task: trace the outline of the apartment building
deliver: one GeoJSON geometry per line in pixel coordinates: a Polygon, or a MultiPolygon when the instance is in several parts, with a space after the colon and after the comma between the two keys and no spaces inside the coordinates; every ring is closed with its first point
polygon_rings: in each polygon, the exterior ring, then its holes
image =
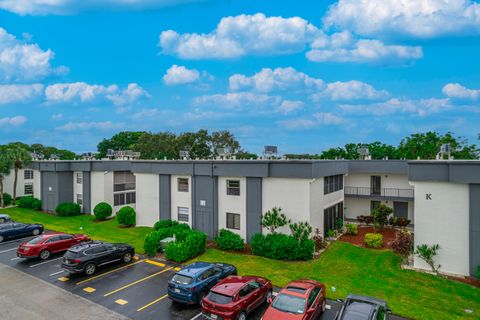
{"type": "MultiPolygon", "coordinates": [[[[32,194],[41,199],[45,211],[54,212],[57,203],[74,201],[81,205],[83,212],[89,214],[98,202],[109,202],[116,212],[123,206],[128,205],[136,208],[138,225],[152,226],[158,220],[171,219],[183,222],[214,237],[219,229],[225,228],[237,233],[248,241],[254,233],[263,232],[260,223],[262,213],[278,206],[293,222],[307,221],[324,234],[334,227],[336,218],[355,219],[359,215],[368,215],[375,206],[383,203],[393,208],[396,216],[410,219],[415,233],[415,244],[439,244],[441,248],[437,259],[444,272],[463,275],[474,275],[476,266],[480,264],[480,161],[401,161],[397,160],[319,161],[254,160],[156,161],[144,161],[104,160],[100,161],[36,161],[19,173],[17,195],[32,194]]],[[[11,193],[13,174],[7,177],[5,191],[11,193]]],[[[421,259],[415,258],[415,267],[429,269],[421,259]]]]}

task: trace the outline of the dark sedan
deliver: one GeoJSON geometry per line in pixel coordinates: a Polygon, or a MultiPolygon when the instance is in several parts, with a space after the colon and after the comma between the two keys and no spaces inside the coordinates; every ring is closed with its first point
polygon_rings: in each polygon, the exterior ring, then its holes
{"type": "Polygon", "coordinates": [[[343,302],[343,306],[337,315],[335,319],[338,320],[388,320],[391,312],[387,305],[385,301],[371,297],[355,295],[350,294],[343,302]]]}
{"type": "Polygon", "coordinates": [[[44,229],[43,225],[39,224],[26,224],[16,222],[8,223],[0,224],[0,243],[8,239],[24,237],[30,236],[32,235],[37,236],[43,233],[44,229]]]}

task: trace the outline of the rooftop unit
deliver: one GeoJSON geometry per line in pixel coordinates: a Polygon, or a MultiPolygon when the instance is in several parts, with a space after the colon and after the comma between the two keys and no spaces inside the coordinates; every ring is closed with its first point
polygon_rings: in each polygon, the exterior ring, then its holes
{"type": "Polygon", "coordinates": [[[107,158],[111,160],[138,160],[140,157],[140,152],[135,152],[131,150],[119,150],[115,151],[115,150],[111,149],[107,150],[107,158]]]}

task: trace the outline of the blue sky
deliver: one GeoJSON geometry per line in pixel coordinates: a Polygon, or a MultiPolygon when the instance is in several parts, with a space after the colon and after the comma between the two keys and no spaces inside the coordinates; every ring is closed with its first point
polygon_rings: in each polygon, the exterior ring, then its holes
{"type": "Polygon", "coordinates": [[[177,133],[205,128],[211,130],[231,129],[248,151],[260,152],[264,144],[278,145],[281,152],[314,152],[351,142],[368,142],[378,140],[394,144],[408,134],[433,130],[441,132],[452,131],[474,142],[480,130],[480,3],[468,0],[406,0],[401,2],[394,0],[283,1],[219,0],[206,1],[172,0],[118,0],[96,1],[52,0],[47,7],[41,0],[0,0],[0,144],[18,140],[30,143],[42,143],[81,152],[94,150],[100,140],[122,130],[172,131],[177,133]]]}

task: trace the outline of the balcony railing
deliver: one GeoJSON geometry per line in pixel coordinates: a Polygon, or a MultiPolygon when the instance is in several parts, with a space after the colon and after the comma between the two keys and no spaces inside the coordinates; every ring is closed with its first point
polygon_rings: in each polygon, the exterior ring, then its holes
{"type": "Polygon", "coordinates": [[[362,197],[369,198],[376,198],[374,197],[380,198],[413,199],[414,197],[414,189],[409,189],[387,188],[381,188],[359,187],[345,186],[344,191],[345,195],[350,196],[362,197]]]}

